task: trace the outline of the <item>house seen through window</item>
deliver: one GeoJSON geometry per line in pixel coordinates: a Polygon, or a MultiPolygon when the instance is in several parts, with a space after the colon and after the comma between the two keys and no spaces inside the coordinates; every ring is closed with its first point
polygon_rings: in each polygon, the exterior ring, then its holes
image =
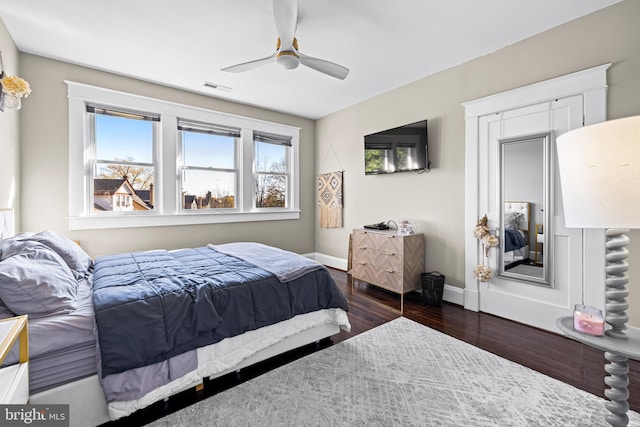
{"type": "Polygon", "coordinates": [[[237,152],[238,139],[241,135],[240,129],[209,124],[178,120],[178,129],[181,135],[182,156],[181,193],[181,209],[186,210],[209,209],[236,209],[238,175],[239,171],[238,167],[237,152]]]}
{"type": "Polygon", "coordinates": [[[154,153],[155,123],[160,120],[158,116],[119,111],[88,105],[87,110],[92,119],[94,159],[92,167],[93,212],[105,212],[152,211],[154,207],[154,190],[155,170],[154,153]]]}

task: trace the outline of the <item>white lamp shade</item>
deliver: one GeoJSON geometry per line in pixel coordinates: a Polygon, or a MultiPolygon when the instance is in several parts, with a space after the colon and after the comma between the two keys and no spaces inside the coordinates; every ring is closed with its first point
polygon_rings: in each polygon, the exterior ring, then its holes
{"type": "Polygon", "coordinates": [[[627,118],[609,121],[573,130],[558,137],[556,143],[566,227],[589,228],[640,228],[640,115],[627,118]]]}

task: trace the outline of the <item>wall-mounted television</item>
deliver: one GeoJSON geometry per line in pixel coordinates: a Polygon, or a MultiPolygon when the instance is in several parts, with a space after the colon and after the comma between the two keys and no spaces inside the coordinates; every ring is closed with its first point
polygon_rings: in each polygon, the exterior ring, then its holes
{"type": "Polygon", "coordinates": [[[405,125],[364,136],[365,154],[365,174],[367,175],[414,171],[428,171],[430,163],[428,155],[427,120],[405,125]]]}

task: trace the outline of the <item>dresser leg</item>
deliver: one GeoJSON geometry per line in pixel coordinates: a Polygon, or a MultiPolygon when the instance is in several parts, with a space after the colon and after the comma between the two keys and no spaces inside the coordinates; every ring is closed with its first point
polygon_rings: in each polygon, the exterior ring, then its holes
{"type": "Polygon", "coordinates": [[[611,425],[616,427],[623,426],[627,426],[629,421],[627,414],[629,408],[628,401],[629,393],[627,388],[629,383],[628,374],[629,371],[628,358],[618,354],[610,352],[604,352],[605,358],[610,362],[605,365],[605,370],[609,375],[605,377],[605,383],[611,388],[604,391],[605,395],[610,401],[605,403],[605,407],[610,413],[605,416],[606,421],[611,425]]]}

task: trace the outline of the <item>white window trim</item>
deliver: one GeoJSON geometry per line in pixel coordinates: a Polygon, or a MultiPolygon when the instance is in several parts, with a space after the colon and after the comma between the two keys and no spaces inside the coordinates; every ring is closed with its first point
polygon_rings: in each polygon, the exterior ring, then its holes
{"type": "MultiPolygon", "coordinates": [[[[136,95],[65,80],[68,87],[69,129],[69,213],[68,222],[70,230],[164,226],[300,219],[299,200],[299,128],[281,124],[233,115],[158,99],[136,95]],[[290,136],[292,140],[292,155],[290,195],[291,206],[277,210],[251,209],[243,203],[245,211],[239,212],[210,211],[199,213],[181,213],[178,198],[179,185],[178,140],[177,117],[184,117],[205,122],[216,123],[275,134],[290,136]],[[84,105],[88,102],[161,114],[160,143],[157,149],[158,161],[156,173],[156,212],[141,214],[91,215],[87,210],[89,191],[86,178],[89,165],[87,158],[88,127],[84,105]]],[[[252,190],[253,144],[241,143],[242,157],[240,190],[243,198],[252,198],[252,190]]],[[[251,132],[244,132],[242,137],[253,140],[251,132]]]]}

